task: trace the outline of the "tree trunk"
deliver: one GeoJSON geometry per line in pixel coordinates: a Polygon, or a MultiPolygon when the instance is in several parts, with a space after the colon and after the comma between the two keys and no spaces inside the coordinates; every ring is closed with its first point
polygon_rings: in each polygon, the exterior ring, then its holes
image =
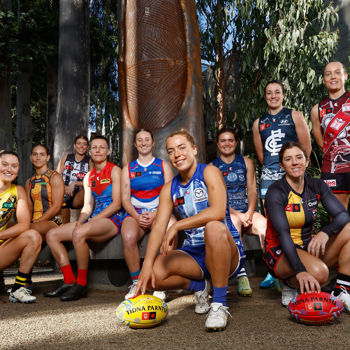
{"type": "MultiPolygon", "coordinates": [[[[0,112],[1,117],[0,138],[0,150],[4,149],[9,150],[13,149],[12,127],[11,112],[11,85],[10,76],[9,61],[8,57],[2,57],[1,60],[5,68],[0,71],[0,112]]],[[[11,10],[11,0],[0,0],[0,10],[5,12],[11,10]]]]}
{"type": "Polygon", "coordinates": [[[46,138],[47,146],[49,149],[52,158],[53,160],[54,141],[55,131],[56,117],[57,95],[57,82],[58,78],[57,71],[57,61],[53,62],[48,62],[47,73],[47,106],[46,129],[46,138]]]}
{"type": "Polygon", "coordinates": [[[21,166],[18,178],[18,182],[20,185],[24,185],[25,181],[32,173],[32,165],[29,158],[32,145],[32,121],[30,113],[30,106],[31,84],[30,80],[32,73],[32,61],[24,61],[20,64],[17,82],[16,113],[17,114],[16,131],[17,148],[21,166]]]}
{"type": "Polygon", "coordinates": [[[217,15],[217,26],[218,39],[216,49],[216,83],[215,90],[217,107],[216,108],[216,113],[217,129],[219,130],[224,126],[226,122],[225,117],[225,97],[224,74],[224,66],[223,43],[222,35],[223,33],[223,22],[222,5],[220,0],[218,0],[216,9],[217,15]]]}
{"type": "Polygon", "coordinates": [[[89,2],[86,0],[60,0],[59,39],[58,85],[58,94],[56,116],[54,146],[54,162],[55,166],[64,153],[71,152],[73,148],[74,137],[80,134],[87,134],[89,122],[90,82],[90,78],[89,71],[90,67],[89,58],[89,2]]]}

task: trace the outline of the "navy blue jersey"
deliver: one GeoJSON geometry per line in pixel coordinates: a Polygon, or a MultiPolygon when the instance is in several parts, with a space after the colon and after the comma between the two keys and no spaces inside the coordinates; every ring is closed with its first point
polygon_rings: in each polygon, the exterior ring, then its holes
{"type": "Polygon", "coordinates": [[[259,118],[259,133],[260,133],[263,146],[263,154],[264,166],[270,170],[280,171],[279,160],[278,154],[284,143],[291,141],[299,141],[296,133],[295,126],[292,116],[292,110],[284,107],[278,114],[274,115],[267,113],[259,118]]]}
{"type": "MultiPolygon", "coordinates": [[[[171,187],[171,196],[176,214],[182,219],[193,216],[199,213],[203,210],[209,207],[208,196],[208,190],[203,175],[204,170],[207,165],[202,164],[198,164],[196,170],[191,179],[187,184],[183,185],[181,183],[181,178],[179,174],[172,180],[171,187]]],[[[186,246],[193,246],[204,245],[204,236],[205,226],[194,228],[185,230],[186,238],[183,245],[186,246]]],[[[226,212],[226,217],[224,221],[234,239],[239,239],[239,234],[232,222],[230,216],[229,207],[227,203],[226,212]]]]}
{"type": "Polygon", "coordinates": [[[244,157],[240,155],[236,154],[233,162],[229,163],[225,163],[220,157],[215,159],[212,164],[219,168],[224,178],[227,188],[228,202],[231,208],[244,213],[248,210],[247,185],[247,172],[244,157]]]}

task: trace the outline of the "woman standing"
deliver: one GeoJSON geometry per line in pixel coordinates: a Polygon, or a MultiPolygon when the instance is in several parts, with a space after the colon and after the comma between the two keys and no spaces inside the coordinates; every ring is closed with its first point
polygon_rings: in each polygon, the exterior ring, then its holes
{"type": "Polygon", "coordinates": [[[306,153],[300,144],[295,142],[288,142],[282,148],[279,154],[281,168],[286,172],[285,177],[271,185],[268,191],[265,202],[268,221],[266,236],[266,251],[264,258],[267,266],[272,274],[283,281],[282,296],[282,305],[287,306],[292,298],[298,294],[296,288],[300,288],[301,293],[316,290],[320,291],[320,285],[328,281],[328,268],[338,263],[338,271],[336,285],[332,293],[343,302],[346,311],[350,310],[350,245],[350,217],[346,210],[333,194],[323,180],[310,178],[304,173],[309,161],[306,153]],[[329,224],[322,228],[317,234],[313,236],[313,226],[317,217],[318,202],[321,201],[332,220],[329,224]]]}
{"type": "MultiPolygon", "coordinates": [[[[122,173],[122,205],[127,214],[122,223],[121,231],[123,242],[124,257],[131,275],[132,283],[129,288],[130,289],[125,298],[127,299],[135,296],[136,287],[140,270],[140,255],[138,245],[138,241],[148,232],[152,229],[157,212],[159,201],[159,194],[163,185],[173,178],[172,171],[168,163],[160,159],[154,157],[152,152],[154,144],[153,134],[149,130],[141,129],[135,133],[134,145],[138,153],[138,158],[123,168],[122,173]]],[[[164,292],[156,292],[153,294],[163,299],[167,298],[164,292]]],[[[171,217],[169,224],[174,224],[175,218],[171,217]]]]}

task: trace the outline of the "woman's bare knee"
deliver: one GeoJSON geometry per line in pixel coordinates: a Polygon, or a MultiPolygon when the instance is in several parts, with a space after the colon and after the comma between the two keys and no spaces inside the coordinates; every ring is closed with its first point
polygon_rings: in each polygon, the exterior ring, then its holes
{"type": "Polygon", "coordinates": [[[227,229],[226,225],[219,221],[210,221],[212,222],[208,222],[205,226],[205,231],[204,240],[206,245],[216,244],[219,242],[223,242],[228,239],[227,238],[228,229],[227,229]]]}

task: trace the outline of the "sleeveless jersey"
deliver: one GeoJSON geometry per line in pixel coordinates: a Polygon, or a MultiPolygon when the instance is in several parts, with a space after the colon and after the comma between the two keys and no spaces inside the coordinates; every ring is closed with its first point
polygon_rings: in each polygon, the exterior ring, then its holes
{"type": "MultiPolygon", "coordinates": [[[[198,164],[196,170],[191,179],[186,185],[181,185],[181,178],[179,174],[172,180],[171,187],[171,196],[176,214],[182,219],[193,216],[199,213],[203,210],[209,207],[208,196],[208,190],[204,180],[203,174],[204,170],[207,165],[203,164],[198,164]]],[[[204,245],[204,235],[205,227],[204,226],[185,230],[186,238],[182,246],[195,246],[204,245]]],[[[226,216],[223,222],[225,223],[234,239],[239,239],[239,234],[232,222],[230,216],[229,207],[227,203],[226,212],[226,216]]]]}
{"type": "Polygon", "coordinates": [[[248,209],[247,187],[246,168],[244,157],[236,153],[234,160],[230,164],[226,163],[219,157],[214,160],[212,164],[219,168],[224,178],[227,188],[228,202],[231,207],[236,210],[245,213],[248,209]]]}
{"type": "Polygon", "coordinates": [[[91,217],[95,216],[101,212],[111,204],[113,200],[112,197],[112,183],[111,174],[112,170],[116,165],[108,161],[105,167],[101,171],[97,173],[95,167],[90,171],[89,178],[89,187],[91,188],[95,201],[95,207],[91,217]]]}
{"type": "Polygon", "coordinates": [[[329,188],[322,180],[310,177],[305,174],[304,183],[304,189],[302,194],[296,193],[287,182],[285,176],[270,186],[267,193],[265,204],[267,216],[266,245],[267,249],[280,245],[295,273],[306,271],[296,252],[294,244],[306,248],[312,237],[313,227],[318,215],[318,204],[320,200],[328,213],[333,219],[330,224],[322,227],[322,231],[330,236],[340,231],[350,220],[348,213],[338,200],[334,196],[329,188]]]}
{"type": "Polygon", "coordinates": [[[30,195],[33,205],[33,214],[32,221],[38,220],[52,205],[52,188],[50,184],[50,178],[57,172],[49,168],[44,174],[40,175],[33,175],[29,181],[30,195]]]}
{"type": "MultiPolygon", "coordinates": [[[[4,192],[0,194],[0,232],[5,230],[9,221],[14,214],[15,216],[18,199],[17,185],[11,184],[9,188],[4,192]]],[[[0,243],[2,242],[0,239],[0,243]]]]}
{"type": "Polygon", "coordinates": [[[263,146],[264,166],[270,170],[277,171],[281,171],[279,164],[279,159],[278,154],[284,143],[288,141],[298,141],[294,122],[292,116],[292,110],[284,107],[278,114],[274,115],[267,113],[259,118],[259,124],[258,126],[263,146]]]}
{"type": "Polygon", "coordinates": [[[131,203],[135,208],[146,209],[153,209],[158,207],[160,191],[164,184],[164,177],[163,160],[155,158],[147,165],[140,164],[137,159],[131,162],[128,167],[131,192],[131,203]]]}
{"type": "Polygon", "coordinates": [[[346,92],[336,100],[333,100],[328,97],[319,103],[319,116],[322,133],[324,138],[322,172],[331,173],[343,173],[350,172],[350,92],[346,92]]]}
{"type": "MultiPolygon", "coordinates": [[[[84,157],[80,162],[77,162],[75,158],[75,154],[68,154],[64,164],[64,170],[62,174],[62,177],[65,184],[65,186],[69,186],[72,182],[82,181],[89,170],[89,159],[90,159],[86,154],[84,157]]],[[[66,201],[71,197],[66,195],[65,195],[64,197],[64,201],[66,201]]],[[[76,193],[79,189],[76,185],[75,191],[76,193]]]]}

